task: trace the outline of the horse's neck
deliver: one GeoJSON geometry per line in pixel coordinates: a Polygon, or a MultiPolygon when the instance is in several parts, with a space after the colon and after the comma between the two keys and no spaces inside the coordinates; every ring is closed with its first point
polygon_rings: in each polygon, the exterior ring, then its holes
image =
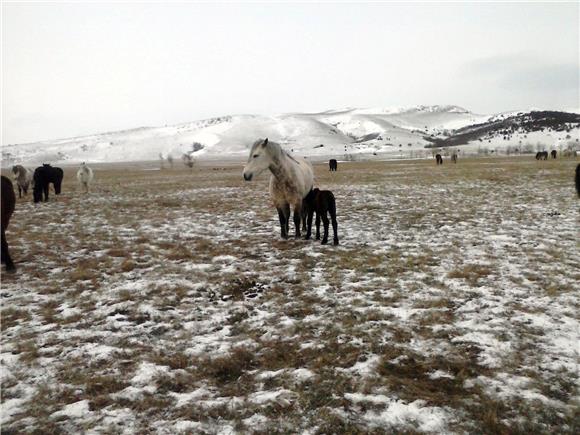
{"type": "Polygon", "coordinates": [[[274,157],[271,164],[270,164],[269,168],[274,177],[280,181],[286,180],[290,177],[289,172],[287,168],[284,164],[283,160],[288,158],[282,150],[279,156],[274,157]]]}

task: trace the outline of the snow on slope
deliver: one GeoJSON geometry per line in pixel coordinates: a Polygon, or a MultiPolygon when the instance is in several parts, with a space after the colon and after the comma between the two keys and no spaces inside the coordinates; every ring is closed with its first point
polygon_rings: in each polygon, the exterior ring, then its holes
{"type": "MultiPolygon", "coordinates": [[[[295,113],[272,116],[250,115],[226,116],[176,125],[160,127],[146,127],[66,139],[45,141],[19,145],[6,145],[2,147],[2,164],[9,165],[14,163],[35,164],[46,162],[56,163],[141,161],[158,159],[160,154],[178,157],[193,150],[193,142],[201,143],[204,148],[195,152],[196,157],[215,158],[219,157],[244,158],[251,144],[258,138],[267,137],[280,143],[290,151],[307,156],[341,156],[365,153],[397,153],[420,150],[430,143],[424,137],[430,135],[440,135],[469,125],[485,123],[505,115],[477,115],[457,106],[417,106],[409,108],[348,108],[317,113],[295,113]]],[[[542,137],[533,137],[537,141],[543,141],[548,144],[562,143],[563,138],[537,133],[542,137]]]]}

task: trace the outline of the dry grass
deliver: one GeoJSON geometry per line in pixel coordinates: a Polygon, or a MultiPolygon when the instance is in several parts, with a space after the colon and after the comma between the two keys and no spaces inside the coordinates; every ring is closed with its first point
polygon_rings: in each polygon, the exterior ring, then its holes
{"type": "Polygon", "coordinates": [[[172,422],[194,421],[200,424],[199,433],[216,433],[228,426],[249,433],[422,433],[414,418],[377,428],[367,416],[390,410],[384,402],[351,402],[344,397],[351,392],[390,399],[404,405],[418,401],[450,415],[442,432],[473,433],[576,433],[578,428],[575,410],[577,373],[552,368],[573,358],[559,347],[554,336],[566,339],[574,314],[579,258],[574,253],[576,204],[572,188],[573,162],[550,162],[540,167],[534,159],[467,159],[437,168],[432,161],[344,163],[336,173],[329,173],[325,164],[315,166],[317,183],[336,192],[341,247],[320,246],[316,241],[278,241],[277,217],[268,200],[266,176],[247,184],[240,178],[240,167],[198,167],[192,170],[145,171],[138,167],[97,167],[97,187],[88,197],[69,190],[75,171],[66,169],[64,195],[34,208],[29,199],[18,200],[16,217],[8,232],[19,275],[2,275],[2,346],[15,357],[9,368],[11,377],[3,382],[3,399],[26,398],[2,429],[7,433],[74,433],[121,430],[105,416],[127,409],[138,433],[155,432],[158,420],[168,432],[175,431],[172,422]],[[553,406],[517,394],[504,396],[476,380],[483,377],[498,381],[519,377],[529,379],[527,389],[557,403],[553,406]],[[142,390],[136,399],[121,394],[127,387],[142,388],[132,380],[144,363],[164,368],[147,383],[156,392],[142,390]],[[82,399],[88,401],[93,419],[51,418],[51,414],[82,399]],[[177,398],[202,390],[203,396],[178,407],[177,398]],[[261,393],[291,392],[286,399],[256,399],[261,393]],[[266,419],[262,428],[244,420],[258,414],[266,419]],[[47,219],[54,215],[63,217],[48,228],[47,219]],[[31,386],[33,393],[26,397],[24,386],[31,386]]]}

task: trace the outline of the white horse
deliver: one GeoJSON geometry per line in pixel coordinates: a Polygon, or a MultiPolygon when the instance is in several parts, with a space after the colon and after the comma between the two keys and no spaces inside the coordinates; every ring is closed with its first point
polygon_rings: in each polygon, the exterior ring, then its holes
{"type": "Polygon", "coordinates": [[[17,184],[19,193],[19,198],[23,197],[22,196],[22,191],[26,195],[29,187],[33,180],[33,171],[27,168],[25,168],[21,165],[16,165],[12,167],[12,171],[14,175],[15,180],[17,184]]]}
{"type": "Polygon", "coordinates": [[[300,227],[301,219],[305,230],[305,220],[302,214],[303,201],[313,187],[314,177],[312,166],[308,161],[303,158],[296,159],[282,149],[280,145],[267,139],[257,141],[252,145],[248,161],[243,171],[244,180],[248,181],[268,168],[272,174],[270,181],[270,194],[273,202],[278,212],[281,229],[281,237],[287,240],[289,233],[289,227],[290,209],[292,208],[294,213],[293,217],[296,229],[296,238],[300,238],[300,227]]]}
{"type": "Polygon", "coordinates": [[[93,181],[94,175],[92,169],[83,162],[77,172],[77,179],[82,187],[85,191],[85,193],[89,193],[89,184],[93,181]]]}

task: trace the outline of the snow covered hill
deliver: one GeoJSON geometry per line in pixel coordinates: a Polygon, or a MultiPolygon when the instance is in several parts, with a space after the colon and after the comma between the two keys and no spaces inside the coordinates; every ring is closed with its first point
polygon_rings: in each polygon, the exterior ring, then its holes
{"type": "Polygon", "coordinates": [[[2,149],[2,165],[9,165],[14,163],[37,164],[44,162],[58,163],[142,161],[159,159],[159,155],[179,157],[187,152],[198,158],[223,158],[244,159],[252,142],[259,138],[267,137],[282,144],[290,151],[314,158],[333,156],[346,159],[359,155],[367,157],[389,155],[400,156],[431,152],[429,148],[451,146],[500,148],[504,147],[551,148],[578,148],[580,133],[580,114],[564,112],[518,112],[490,115],[479,115],[457,106],[418,106],[409,108],[386,108],[366,109],[350,108],[314,113],[292,113],[273,116],[247,115],[226,116],[165,127],[145,127],[73,138],[14,145],[4,145],[2,149]],[[539,114],[551,114],[549,122],[539,114]]]}

